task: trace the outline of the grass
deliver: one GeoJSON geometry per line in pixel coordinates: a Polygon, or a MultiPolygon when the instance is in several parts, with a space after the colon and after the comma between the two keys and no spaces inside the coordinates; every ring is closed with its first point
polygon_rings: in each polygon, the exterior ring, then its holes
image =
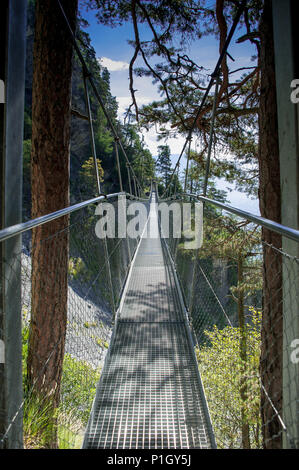
{"type": "MultiPolygon", "coordinates": [[[[43,396],[38,395],[37,391],[33,390],[29,393],[25,394],[25,399],[23,413],[24,445],[26,449],[48,448],[53,446],[53,442],[61,449],[77,449],[82,447],[84,430],[87,424],[96,390],[96,386],[100,377],[100,373],[99,369],[94,369],[89,363],[74,358],[69,354],[65,354],[63,366],[63,371],[61,385],[61,401],[58,409],[54,410],[50,400],[43,396]]],[[[28,332],[29,328],[26,324],[23,330],[23,373],[24,385],[26,381],[26,377],[28,338],[28,332]]]]}
{"type": "Polygon", "coordinates": [[[28,449],[45,448],[49,447],[49,442],[52,440],[56,424],[55,413],[53,413],[53,408],[49,400],[48,400],[32,392],[29,396],[25,397],[25,401],[23,413],[23,422],[24,444],[25,448],[28,449]]]}

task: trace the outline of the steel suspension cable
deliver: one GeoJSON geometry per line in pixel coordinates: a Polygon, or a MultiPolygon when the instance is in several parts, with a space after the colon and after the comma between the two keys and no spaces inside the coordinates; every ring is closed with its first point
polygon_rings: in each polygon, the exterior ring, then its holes
{"type": "Polygon", "coordinates": [[[92,74],[88,68],[85,60],[79,48],[75,34],[72,29],[66,14],[60,0],[57,0],[60,9],[64,19],[71,38],[76,52],[81,63],[85,77],[88,78],[90,84],[103,112],[115,139],[118,139],[119,145],[125,158],[127,163],[130,167],[132,173],[138,182],[138,179],[130,162],[127,155],[121,140],[118,135],[114,125],[110,116],[99,93],[96,85],[93,78],[92,74]]]}
{"type": "Polygon", "coordinates": [[[115,148],[117,164],[118,174],[119,179],[120,191],[123,192],[123,188],[121,172],[119,157],[118,148],[118,141],[119,140],[115,139],[115,148]]]}
{"type": "MultiPolygon", "coordinates": [[[[290,433],[281,415],[275,406],[264,385],[263,384],[260,374],[257,371],[257,376],[259,380],[261,388],[263,391],[269,403],[278,419],[283,430],[285,432],[291,446],[294,450],[296,447],[295,441],[293,437],[290,433]]],[[[233,325],[229,318],[229,317],[217,295],[213,287],[208,278],[204,272],[201,266],[199,265],[200,270],[203,276],[214,296],[221,309],[221,310],[225,317],[227,322],[232,329],[233,325]]]]}
{"type": "Polygon", "coordinates": [[[129,189],[129,193],[132,194],[131,176],[130,173],[130,167],[126,162],[127,173],[128,177],[129,189]]]}
{"type": "Polygon", "coordinates": [[[188,173],[189,171],[189,164],[191,153],[191,148],[192,138],[189,139],[189,144],[187,160],[187,164],[185,172],[184,192],[185,194],[187,191],[188,173]]]}
{"type": "MultiPolygon", "coordinates": [[[[271,230],[298,242],[299,240],[299,231],[281,225],[269,220],[240,210],[207,198],[202,196],[198,196],[194,194],[186,193],[195,200],[200,200],[204,203],[209,203],[218,206],[227,211],[251,221],[261,226],[266,227],[271,230]]],[[[296,443],[294,438],[290,433],[288,428],[281,414],[275,406],[268,392],[263,383],[259,372],[257,372],[257,377],[260,383],[261,389],[264,393],[266,398],[273,410],[279,421],[283,431],[289,441],[291,448],[296,449],[296,443]]],[[[220,308],[229,326],[233,328],[233,325],[216,292],[200,264],[197,264],[203,277],[208,285],[220,308]]],[[[192,293],[194,288],[194,279],[195,271],[193,271],[192,288],[192,293]]],[[[191,295],[191,308],[193,299],[191,295]]],[[[190,305],[188,310],[191,311],[190,305]]],[[[196,258],[197,260],[197,253],[196,258]]]]}
{"type": "MultiPolygon", "coordinates": [[[[92,154],[96,173],[97,183],[98,196],[102,195],[101,194],[101,190],[99,174],[97,160],[97,156],[95,144],[94,133],[92,121],[92,116],[91,111],[89,94],[88,89],[87,77],[83,69],[83,75],[86,103],[89,123],[90,131],[92,146],[92,154]]],[[[104,253],[105,263],[107,267],[108,281],[109,282],[110,294],[113,316],[115,316],[116,309],[115,305],[113,284],[112,279],[112,275],[110,262],[107,240],[105,236],[103,242],[104,246],[104,253]]],[[[117,146],[117,141],[116,144],[116,154],[118,166],[119,167],[118,155],[117,146]]]]}
{"type": "Polygon", "coordinates": [[[179,177],[180,165],[178,165],[177,172],[177,179],[175,179],[174,192],[175,193],[177,192],[177,188],[179,180],[179,177]]]}
{"type": "Polygon", "coordinates": [[[83,78],[85,95],[87,111],[88,115],[89,126],[91,139],[92,151],[92,156],[94,161],[94,165],[96,174],[97,185],[98,195],[101,195],[101,187],[100,182],[98,165],[96,151],[95,143],[93,126],[92,121],[92,117],[90,103],[90,99],[89,95],[88,88],[87,78],[83,70],[83,78]]]}
{"type": "Polygon", "coordinates": [[[137,190],[136,179],[135,175],[133,175],[133,179],[134,187],[135,195],[138,196],[137,190]]]}
{"type": "MultiPolygon", "coordinates": [[[[188,307],[188,314],[190,326],[194,333],[196,339],[196,335],[193,329],[193,324],[192,319],[191,312],[193,305],[194,280],[195,276],[195,272],[196,266],[198,266],[203,277],[214,297],[216,301],[219,306],[221,311],[224,316],[226,321],[230,328],[235,328],[231,321],[217,294],[210,281],[208,277],[204,271],[201,265],[197,262],[199,250],[197,248],[195,257],[195,261],[192,278],[191,296],[190,303],[188,307]]],[[[264,393],[267,400],[274,412],[280,424],[283,431],[286,435],[292,449],[297,449],[296,442],[293,436],[289,431],[288,426],[286,425],[282,415],[275,406],[268,392],[263,383],[259,371],[256,375],[259,381],[261,389],[264,393]]],[[[176,267],[176,256],[172,256],[169,250],[169,255],[171,258],[176,267]]],[[[190,195],[194,200],[201,199],[201,196],[191,195],[190,195]]],[[[298,240],[299,238],[299,231],[298,233],[298,240]]],[[[186,305],[187,308],[187,302],[186,305]]]]}
{"type": "Polygon", "coordinates": [[[216,78],[215,89],[213,104],[212,112],[212,116],[210,130],[209,141],[207,158],[206,165],[206,169],[204,182],[203,189],[203,195],[206,196],[207,190],[208,180],[210,169],[211,154],[212,148],[214,131],[216,112],[218,95],[218,91],[220,79],[220,75],[218,74],[216,78]]]}
{"type": "Polygon", "coordinates": [[[169,188],[173,178],[178,165],[183,155],[186,148],[188,142],[191,137],[201,112],[202,112],[204,106],[214,82],[215,78],[218,76],[222,62],[227,52],[227,50],[235,31],[237,26],[246,6],[247,0],[243,0],[241,4],[238,9],[231,28],[224,45],[223,48],[211,77],[210,81],[202,99],[202,100],[192,124],[188,132],[187,137],[184,144],[174,169],[172,173],[170,181],[161,198],[163,198],[169,188]]]}
{"type": "MultiPolygon", "coordinates": [[[[264,385],[263,384],[260,374],[257,371],[257,376],[259,380],[261,388],[263,391],[269,403],[278,419],[283,430],[285,432],[291,446],[294,450],[296,447],[295,441],[293,437],[290,433],[281,415],[275,406],[264,385]]],[[[204,272],[201,266],[199,265],[200,270],[203,276],[214,296],[221,309],[221,310],[225,317],[227,322],[231,328],[234,328],[232,323],[229,318],[229,317],[217,295],[213,287],[208,278],[204,272]]]]}

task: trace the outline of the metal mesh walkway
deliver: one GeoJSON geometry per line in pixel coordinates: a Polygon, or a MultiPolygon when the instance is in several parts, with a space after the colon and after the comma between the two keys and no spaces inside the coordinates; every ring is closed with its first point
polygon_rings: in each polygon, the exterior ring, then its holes
{"type": "Polygon", "coordinates": [[[142,237],[125,289],[112,341],[99,384],[84,443],[84,448],[155,449],[211,448],[214,442],[208,412],[186,321],[179,298],[172,267],[168,261],[159,235],[154,193],[147,228],[151,227],[151,238],[142,237]]]}

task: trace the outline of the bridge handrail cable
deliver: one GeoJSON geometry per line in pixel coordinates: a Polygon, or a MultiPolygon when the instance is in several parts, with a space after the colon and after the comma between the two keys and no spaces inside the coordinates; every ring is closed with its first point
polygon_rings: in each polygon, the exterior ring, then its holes
{"type": "Polygon", "coordinates": [[[76,204],[39,217],[28,221],[5,228],[0,231],[0,243],[13,237],[21,234],[34,228],[62,217],[89,206],[95,204],[102,202],[106,200],[117,198],[119,196],[125,196],[129,199],[144,201],[148,201],[148,199],[140,198],[128,193],[124,192],[119,192],[106,195],[102,195],[92,199],[82,202],[76,204]]]}
{"type": "Polygon", "coordinates": [[[204,196],[190,193],[180,193],[166,199],[160,199],[160,201],[165,201],[178,199],[184,196],[190,197],[198,200],[204,203],[210,204],[218,207],[226,211],[250,221],[267,229],[277,233],[290,239],[294,241],[299,242],[299,230],[297,230],[266,218],[259,216],[230,205],[223,203],[219,201],[208,198],[204,196]]]}

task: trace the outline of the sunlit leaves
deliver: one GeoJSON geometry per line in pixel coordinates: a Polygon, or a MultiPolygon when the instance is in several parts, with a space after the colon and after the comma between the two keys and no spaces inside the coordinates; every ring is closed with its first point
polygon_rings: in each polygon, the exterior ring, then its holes
{"type": "Polygon", "coordinates": [[[200,370],[207,398],[213,426],[215,432],[217,443],[220,448],[240,448],[242,432],[242,409],[246,420],[249,425],[251,446],[257,448],[261,447],[260,422],[260,391],[259,370],[260,336],[261,312],[250,307],[251,319],[245,326],[245,330],[247,349],[246,362],[241,359],[240,350],[241,328],[228,326],[223,329],[219,329],[215,326],[211,331],[206,331],[206,345],[196,351],[200,370]],[[241,398],[241,386],[245,381],[246,387],[246,401],[241,398]]]}

